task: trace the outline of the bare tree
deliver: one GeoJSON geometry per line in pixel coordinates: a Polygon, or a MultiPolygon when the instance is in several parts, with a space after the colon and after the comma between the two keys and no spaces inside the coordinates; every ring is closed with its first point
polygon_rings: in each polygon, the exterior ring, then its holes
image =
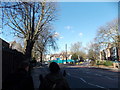
{"type": "Polygon", "coordinates": [[[98,43],[99,43],[102,49],[104,47],[105,48],[110,44],[113,46],[111,47],[116,47],[117,49],[117,55],[118,59],[120,59],[119,55],[120,47],[120,33],[118,29],[118,21],[119,20],[115,19],[114,20],[99,28],[98,33],[97,31],[97,35],[95,39],[97,42],[98,43]]]}
{"type": "Polygon", "coordinates": [[[87,57],[92,60],[98,60],[99,58],[100,46],[100,45],[94,42],[90,42],[88,49],[88,53],[87,57]]]}
{"type": "Polygon", "coordinates": [[[54,36],[55,32],[50,29],[47,29],[50,27],[46,28],[47,30],[46,29],[44,33],[44,31],[40,33],[40,37],[39,35],[38,40],[36,40],[34,47],[34,51],[37,52],[39,53],[37,54],[41,54],[37,56],[40,56],[40,61],[42,65],[42,62],[43,58],[42,57],[45,52],[47,52],[47,51],[50,47],[54,50],[56,50],[58,48],[56,43],[57,37],[54,36]]]}
{"type": "Polygon", "coordinates": [[[32,49],[36,40],[37,40],[40,34],[44,29],[47,25],[47,24],[51,24],[55,19],[56,21],[56,11],[57,11],[56,7],[56,3],[54,2],[46,2],[46,0],[41,1],[43,2],[13,2],[5,3],[7,2],[2,3],[2,7],[5,7],[3,10],[4,16],[4,17],[6,20],[5,25],[7,25],[11,28],[12,28],[14,34],[19,37],[24,39],[25,43],[24,48],[25,46],[25,54],[27,58],[30,58],[31,56],[32,49]],[[6,6],[9,6],[9,7],[6,8],[6,6]],[[11,8],[10,6],[11,5],[11,8]]]}
{"type": "Polygon", "coordinates": [[[118,47],[119,44],[118,44],[120,41],[120,32],[118,30],[118,20],[116,19],[114,20],[99,28],[99,31],[98,29],[97,34],[95,40],[98,41],[99,44],[106,46],[108,46],[109,42],[110,43],[114,44],[114,46],[118,47]]]}
{"type": "Polygon", "coordinates": [[[82,47],[82,42],[75,42],[77,43],[72,44],[70,49],[72,54],[74,57],[75,58],[81,59],[85,59],[86,57],[85,49],[86,48],[82,47]],[[76,56],[77,56],[77,57],[76,58],[76,56]]]}
{"type": "Polygon", "coordinates": [[[70,49],[71,53],[75,53],[78,54],[80,50],[80,49],[82,46],[82,42],[77,42],[73,44],[71,44],[71,48],[70,49]]]}

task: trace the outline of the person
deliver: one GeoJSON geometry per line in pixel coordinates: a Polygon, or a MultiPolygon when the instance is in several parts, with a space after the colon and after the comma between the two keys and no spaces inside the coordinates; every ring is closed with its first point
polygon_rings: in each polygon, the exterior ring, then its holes
{"type": "Polygon", "coordinates": [[[50,63],[49,67],[50,73],[49,73],[43,78],[40,74],[40,77],[39,77],[41,81],[39,88],[39,90],[70,90],[69,86],[66,79],[65,80],[65,76],[63,76],[60,72],[60,68],[58,64],[54,62],[50,63]]]}
{"type": "Polygon", "coordinates": [[[28,72],[29,70],[29,63],[27,62],[22,62],[19,66],[17,70],[13,73],[9,75],[3,83],[2,90],[34,90],[33,80],[31,76],[30,76],[28,72]]]}

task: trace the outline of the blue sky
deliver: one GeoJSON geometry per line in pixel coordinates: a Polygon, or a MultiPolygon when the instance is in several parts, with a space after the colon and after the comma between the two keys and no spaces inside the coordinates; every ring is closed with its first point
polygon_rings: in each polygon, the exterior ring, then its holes
{"type": "Polygon", "coordinates": [[[59,2],[60,12],[59,10],[60,16],[58,16],[58,20],[55,22],[54,26],[57,33],[59,33],[59,38],[58,45],[60,49],[59,49],[60,51],[65,50],[65,44],[69,45],[68,46],[68,51],[71,44],[76,42],[79,41],[83,43],[83,47],[84,46],[88,45],[89,42],[93,40],[96,35],[96,33],[99,28],[99,27],[104,25],[108,22],[109,22],[118,17],[118,3],[113,2],[109,3],[111,2],[61,2],[60,4],[59,2]]]}
{"type": "MultiPolygon", "coordinates": [[[[96,33],[99,28],[99,27],[104,25],[108,22],[112,21],[112,20],[117,18],[118,16],[118,3],[116,2],[58,2],[59,13],[58,20],[54,22],[54,27],[57,34],[58,32],[59,36],[59,41],[58,39],[57,43],[58,41],[59,51],[56,52],[59,52],[65,50],[65,44],[69,45],[68,46],[68,51],[71,44],[79,41],[82,42],[84,47],[91,41],[93,41],[93,40],[96,35],[96,33]]],[[[8,34],[6,35],[8,36],[2,35],[0,35],[3,39],[9,42],[10,41],[14,41],[12,40],[17,38],[14,38],[8,34]]]]}

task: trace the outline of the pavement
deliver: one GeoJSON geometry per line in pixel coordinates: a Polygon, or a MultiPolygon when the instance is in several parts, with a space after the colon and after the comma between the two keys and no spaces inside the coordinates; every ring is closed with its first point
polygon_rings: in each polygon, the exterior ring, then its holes
{"type": "Polygon", "coordinates": [[[43,67],[39,66],[41,67],[34,67],[32,71],[31,72],[31,76],[33,77],[33,81],[35,90],[38,90],[40,83],[39,76],[40,74],[43,75],[43,78],[49,71],[47,67],[43,67]]]}
{"type": "Polygon", "coordinates": [[[120,72],[120,68],[112,68],[106,67],[102,67],[90,66],[90,68],[93,68],[106,70],[116,72],[120,72]]]}

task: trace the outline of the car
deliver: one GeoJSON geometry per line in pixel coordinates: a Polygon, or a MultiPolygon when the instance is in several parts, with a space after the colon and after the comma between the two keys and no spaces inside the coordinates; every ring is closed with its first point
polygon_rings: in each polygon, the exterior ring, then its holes
{"type": "Polygon", "coordinates": [[[44,62],[46,66],[47,64],[48,66],[48,62],[44,62]]]}
{"type": "Polygon", "coordinates": [[[83,62],[80,62],[80,64],[83,64],[83,62]]]}
{"type": "Polygon", "coordinates": [[[48,65],[48,63],[49,62],[45,61],[41,64],[44,66],[48,65]]]}

